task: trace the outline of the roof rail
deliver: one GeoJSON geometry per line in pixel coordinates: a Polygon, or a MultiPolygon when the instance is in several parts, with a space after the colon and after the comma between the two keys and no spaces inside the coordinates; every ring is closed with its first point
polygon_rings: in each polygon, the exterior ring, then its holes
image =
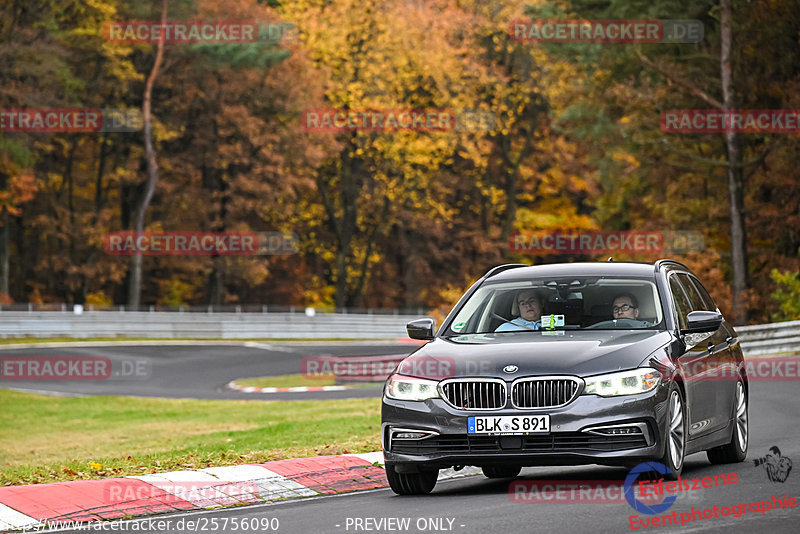
{"type": "Polygon", "coordinates": [[[530,265],[524,264],[505,264],[501,265],[491,268],[484,276],[484,278],[489,278],[495,275],[510,269],[521,267],[530,267],[530,265]]]}
{"type": "Polygon", "coordinates": [[[655,262],[656,271],[660,270],[664,264],[675,264],[687,270],[688,272],[689,268],[687,266],[675,260],[669,259],[661,259],[655,262]]]}

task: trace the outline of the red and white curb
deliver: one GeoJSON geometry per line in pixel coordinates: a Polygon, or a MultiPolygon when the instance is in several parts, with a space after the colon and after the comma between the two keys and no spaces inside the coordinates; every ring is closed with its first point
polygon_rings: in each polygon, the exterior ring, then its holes
{"type": "Polygon", "coordinates": [[[0,530],[39,528],[56,523],[97,521],[160,513],[216,508],[227,506],[267,502],[277,500],[387,487],[384,469],[372,464],[383,463],[382,452],[282,460],[258,464],[206,468],[198,471],[180,471],[129,477],[20,486],[0,487],[0,530]]]}
{"type": "Polygon", "coordinates": [[[232,381],[227,384],[227,388],[248,393],[271,393],[294,392],[328,391],[340,391],[354,388],[354,386],[339,385],[331,386],[308,386],[286,387],[264,387],[262,388],[246,386],[242,386],[236,383],[236,381],[232,381]]]}
{"type": "MultiPolygon", "coordinates": [[[[208,509],[370,489],[388,487],[383,466],[384,461],[382,452],[281,460],[257,464],[215,467],[194,471],[178,471],[129,477],[20,486],[0,487],[0,531],[15,529],[33,529],[60,524],[99,521],[162,513],[208,509]]],[[[451,469],[440,470],[439,480],[471,476],[481,471],[468,467],[456,472],[451,469]]]]}

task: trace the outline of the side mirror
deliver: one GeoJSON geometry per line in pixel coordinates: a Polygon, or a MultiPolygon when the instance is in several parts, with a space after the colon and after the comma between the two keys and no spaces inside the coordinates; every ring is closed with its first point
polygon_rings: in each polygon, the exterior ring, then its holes
{"type": "Polygon", "coordinates": [[[419,319],[409,322],[406,327],[409,337],[413,339],[426,340],[430,340],[434,338],[435,322],[432,318],[422,318],[424,319],[419,319]]]}
{"type": "Polygon", "coordinates": [[[719,312],[704,311],[692,311],[687,316],[687,328],[680,331],[682,334],[703,333],[713,332],[720,328],[724,317],[719,312]]]}

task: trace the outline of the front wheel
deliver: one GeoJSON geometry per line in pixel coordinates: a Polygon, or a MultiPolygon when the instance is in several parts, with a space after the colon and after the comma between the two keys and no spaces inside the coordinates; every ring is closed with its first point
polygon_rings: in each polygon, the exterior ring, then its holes
{"type": "Polygon", "coordinates": [[[667,428],[665,450],[664,455],[660,460],[667,468],[668,472],[663,475],[665,479],[674,480],[681,475],[684,463],[686,436],[686,411],[683,396],[680,388],[676,385],[675,389],[671,392],[668,400],[667,419],[667,428]]]}
{"type": "Polygon", "coordinates": [[[399,473],[393,464],[386,464],[385,469],[390,488],[398,495],[421,495],[430,493],[433,489],[437,481],[438,475],[438,469],[428,470],[421,470],[415,473],[399,473]]]}
{"type": "Polygon", "coordinates": [[[728,444],[713,448],[706,452],[709,461],[713,464],[736,463],[744,461],[747,453],[749,428],[748,425],[748,401],[746,392],[743,382],[739,380],[736,386],[735,399],[734,427],[731,440],[728,444]]]}

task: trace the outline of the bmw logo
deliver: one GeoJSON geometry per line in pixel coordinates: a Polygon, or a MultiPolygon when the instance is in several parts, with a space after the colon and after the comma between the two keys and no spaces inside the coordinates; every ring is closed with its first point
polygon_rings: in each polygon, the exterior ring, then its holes
{"type": "Polygon", "coordinates": [[[515,373],[519,368],[515,365],[508,365],[503,368],[503,370],[504,372],[509,373],[515,373]]]}

